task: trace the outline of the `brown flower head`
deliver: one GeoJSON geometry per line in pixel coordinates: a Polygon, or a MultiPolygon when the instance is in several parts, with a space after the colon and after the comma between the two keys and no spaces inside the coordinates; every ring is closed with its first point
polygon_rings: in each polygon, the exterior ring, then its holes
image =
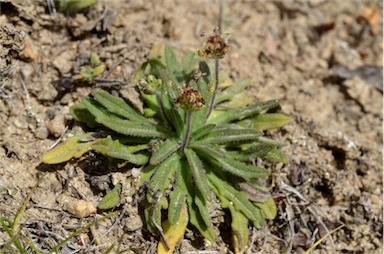
{"type": "Polygon", "coordinates": [[[190,87],[180,87],[179,90],[180,94],[176,100],[176,103],[182,108],[185,110],[192,110],[192,111],[201,109],[205,104],[205,102],[201,95],[199,91],[190,87]]]}
{"type": "Polygon", "coordinates": [[[210,35],[207,39],[203,50],[199,49],[198,51],[198,55],[203,57],[207,57],[213,59],[220,59],[224,57],[231,47],[227,44],[227,39],[224,39],[221,34],[220,34],[216,31],[210,35]]]}

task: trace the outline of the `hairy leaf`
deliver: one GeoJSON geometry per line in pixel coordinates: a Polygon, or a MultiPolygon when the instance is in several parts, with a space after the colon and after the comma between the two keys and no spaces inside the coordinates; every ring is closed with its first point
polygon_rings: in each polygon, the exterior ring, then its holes
{"type": "Polygon", "coordinates": [[[181,171],[177,171],[176,173],[177,175],[176,184],[173,190],[170,195],[169,200],[168,219],[171,224],[176,224],[179,219],[180,214],[182,209],[186,202],[187,195],[187,191],[181,171]]]}
{"type": "Polygon", "coordinates": [[[196,188],[193,182],[190,166],[187,160],[182,160],[181,163],[182,167],[181,170],[183,178],[187,188],[188,193],[187,198],[189,212],[190,220],[191,224],[195,226],[201,234],[205,238],[212,242],[215,240],[216,236],[214,230],[212,226],[208,227],[204,222],[201,215],[199,210],[194,201],[194,197],[199,194],[196,190],[196,188]]]}
{"type": "Polygon", "coordinates": [[[198,208],[195,203],[194,203],[192,198],[188,198],[188,207],[190,219],[191,224],[194,225],[203,237],[212,242],[214,242],[216,238],[216,236],[214,230],[212,226],[207,226],[202,218],[198,208]]]}
{"type": "Polygon", "coordinates": [[[160,163],[169,156],[180,148],[180,143],[175,140],[171,139],[169,139],[167,140],[159,146],[159,148],[155,151],[151,157],[150,162],[151,165],[156,165],[160,163]]]}
{"type": "Polygon", "coordinates": [[[181,72],[179,66],[179,64],[176,57],[174,52],[173,51],[170,47],[166,45],[164,51],[165,49],[165,60],[167,68],[167,71],[169,79],[173,81],[176,85],[180,85],[180,76],[181,72]]]}
{"type": "Polygon", "coordinates": [[[252,160],[258,158],[260,158],[266,156],[269,152],[275,148],[273,145],[264,143],[257,143],[255,144],[250,146],[247,150],[243,151],[243,154],[245,154],[248,156],[248,160],[252,160]]]}
{"type": "Polygon", "coordinates": [[[87,142],[78,142],[83,138],[91,136],[91,134],[85,134],[83,135],[77,136],[69,138],[63,143],[57,146],[46,153],[42,157],[42,161],[47,164],[56,164],[64,162],[69,160],[74,157],[75,158],[79,158],[85,153],[92,150],[91,143],[87,142]]]}
{"type": "Polygon", "coordinates": [[[221,92],[217,94],[216,99],[215,99],[217,104],[218,104],[224,101],[232,99],[234,95],[238,94],[246,89],[251,84],[251,80],[249,79],[243,79],[236,84],[229,87],[225,89],[221,92]]]}
{"type": "Polygon", "coordinates": [[[72,106],[71,106],[69,111],[72,117],[76,120],[80,122],[86,123],[89,127],[94,128],[100,126],[102,126],[95,121],[95,118],[87,109],[82,103],[79,103],[72,106]]]}
{"type": "Polygon", "coordinates": [[[274,129],[279,128],[289,123],[289,117],[283,114],[275,113],[265,113],[267,114],[262,114],[254,116],[252,119],[249,119],[238,122],[238,124],[247,128],[253,128],[256,130],[261,131],[274,129]]]}
{"type": "Polygon", "coordinates": [[[276,162],[287,163],[288,163],[288,159],[285,154],[281,151],[279,149],[275,148],[266,154],[265,158],[269,159],[276,162]]]}
{"type": "Polygon", "coordinates": [[[197,188],[202,196],[204,200],[206,200],[210,192],[210,190],[203,166],[201,161],[194,151],[190,149],[186,149],[185,153],[193,176],[194,183],[195,183],[197,188]]]}
{"type": "Polygon", "coordinates": [[[251,165],[247,165],[241,162],[228,158],[220,158],[216,160],[217,164],[224,170],[230,173],[246,179],[258,178],[268,176],[269,174],[268,170],[258,167],[251,165]]]}
{"type": "Polygon", "coordinates": [[[198,153],[202,153],[204,156],[205,157],[222,158],[226,158],[226,154],[221,150],[217,147],[213,145],[207,144],[206,144],[193,143],[188,146],[194,150],[198,153]]]}
{"type": "Polygon", "coordinates": [[[192,130],[195,131],[196,129],[201,127],[206,121],[207,113],[209,109],[209,103],[213,94],[212,91],[211,86],[213,86],[213,83],[211,83],[212,78],[211,75],[209,68],[206,62],[200,61],[199,64],[199,70],[204,74],[201,79],[200,79],[198,84],[199,90],[206,104],[203,108],[195,112],[194,112],[192,120],[192,130]]]}
{"type": "MultiPolygon", "coordinates": [[[[228,200],[224,197],[220,195],[221,206],[224,208],[228,208],[230,211],[232,220],[231,225],[232,230],[233,232],[233,236],[235,253],[239,253],[239,249],[240,250],[245,247],[248,242],[248,237],[249,233],[248,226],[248,218],[242,214],[242,213],[235,209],[233,203],[228,200]]],[[[214,192],[218,193],[217,189],[215,187],[216,191],[214,192]]]]}
{"type": "Polygon", "coordinates": [[[248,242],[249,229],[248,228],[248,218],[234,208],[231,204],[228,208],[229,208],[231,215],[232,220],[231,225],[232,230],[234,234],[233,233],[234,243],[234,249],[242,250],[247,244],[248,242]]]}
{"type": "Polygon", "coordinates": [[[119,115],[128,119],[134,122],[136,122],[140,123],[144,125],[148,125],[152,126],[152,124],[148,121],[149,120],[140,114],[130,106],[122,99],[118,97],[112,95],[104,91],[97,91],[92,94],[97,102],[98,101],[102,106],[103,106],[110,112],[119,115]]]}
{"type": "Polygon", "coordinates": [[[199,195],[199,194],[195,196],[194,201],[199,211],[201,218],[203,221],[206,226],[207,224],[207,227],[213,227],[212,221],[210,216],[206,202],[201,195],[199,195]]]}
{"type": "Polygon", "coordinates": [[[97,122],[107,127],[112,130],[122,134],[127,135],[145,137],[162,137],[165,135],[162,131],[158,130],[160,128],[153,125],[154,126],[141,125],[143,124],[133,122],[128,120],[124,120],[107,112],[99,103],[92,99],[88,97],[84,97],[83,102],[86,107],[96,118],[96,122],[97,122]]]}
{"type": "Polygon", "coordinates": [[[153,220],[153,218],[158,226],[160,226],[161,225],[162,209],[166,209],[168,207],[168,203],[166,197],[163,196],[157,197],[158,193],[152,193],[152,198],[151,196],[152,201],[149,203],[145,203],[146,207],[144,209],[144,215],[148,230],[152,233],[156,235],[159,233],[158,228],[154,225],[153,220]]]}
{"type": "Polygon", "coordinates": [[[194,70],[195,70],[195,65],[197,64],[198,58],[197,58],[195,53],[188,51],[184,56],[182,60],[181,68],[182,68],[185,79],[186,80],[188,80],[191,76],[192,75],[194,70]]]}
{"type": "Polygon", "coordinates": [[[277,208],[274,200],[271,196],[266,202],[254,202],[255,205],[261,209],[264,214],[266,218],[271,219],[271,220],[275,218],[277,214],[277,208]]]}
{"type": "Polygon", "coordinates": [[[231,122],[235,120],[241,120],[248,117],[258,114],[269,109],[277,107],[280,103],[280,100],[268,100],[270,101],[257,102],[250,105],[245,108],[239,109],[233,109],[224,111],[223,110],[221,114],[212,115],[208,120],[209,123],[227,123],[231,122]]]}
{"type": "Polygon", "coordinates": [[[211,130],[211,132],[202,139],[198,141],[200,142],[198,143],[205,143],[214,144],[212,143],[221,144],[231,142],[249,141],[256,140],[259,136],[260,138],[261,133],[252,129],[246,129],[240,128],[236,129],[232,128],[226,128],[220,129],[222,128],[218,129],[215,129],[211,130]]]}
{"type": "Polygon", "coordinates": [[[167,188],[170,181],[170,179],[173,174],[177,169],[179,165],[176,161],[180,161],[180,157],[175,153],[169,157],[160,164],[159,164],[151,178],[148,186],[150,190],[155,191],[153,192],[158,191],[158,190],[162,192],[167,188]]]}
{"type": "Polygon", "coordinates": [[[96,141],[91,142],[91,148],[96,151],[106,156],[113,157],[111,158],[123,159],[137,165],[143,165],[147,163],[148,161],[148,156],[143,154],[135,154],[131,153],[131,148],[120,143],[119,140],[113,140],[110,135],[107,138],[95,140],[96,141]]]}
{"type": "Polygon", "coordinates": [[[204,125],[194,131],[193,132],[191,138],[192,136],[192,140],[198,140],[202,137],[208,134],[216,125],[214,124],[208,124],[204,125]]]}
{"type": "Polygon", "coordinates": [[[218,177],[210,171],[207,175],[210,181],[216,188],[218,192],[218,197],[220,198],[222,196],[232,202],[235,209],[243,213],[247,218],[253,222],[254,226],[260,228],[262,224],[263,224],[265,220],[261,213],[259,209],[252,204],[247,198],[246,194],[237,190],[233,187],[227,182],[218,177]]]}
{"type": "Polygon", "coordinates": [[[114,188],[103,197],[98,206],[98,208],[104,210],[113,208],[119,205],[120,201],[121,185],[119,182],[114,188]]]}

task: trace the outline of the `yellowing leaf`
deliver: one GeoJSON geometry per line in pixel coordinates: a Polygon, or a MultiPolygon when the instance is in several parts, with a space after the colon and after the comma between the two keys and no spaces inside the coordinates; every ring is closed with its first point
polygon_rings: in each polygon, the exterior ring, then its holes
{"type": "Polygon", "coordinates": [[[165,47],[166,45],[162,43],[158,43],[160,44],[157,44],[153,47],[152,48],[149,54],[148,59],[153,58],[159,59],[160,61],[164,63],[165,55],[165,47]]]}
{"type": "Polygon", "coordinates": [[[99,76],[101,74],[105,71],[105,65],[103,64],[99,65],[97,67],[93,68],[93,77],[99,76]]]}
{"type": "Polygon", "coordinates": [[[251,121],[251,123],[249,127],[251,126],[257,130],[269,130],[279,128],[289,123],[289,117],[283,114],[277,113],[268,113],[264,114],[261,114],[254,117],[251,121]]]}
{"type": "Polygon", "coordinates": [[[43,155],[42,157],[42,161],[47,164],[56,164],[64,162],[69,160],[74,157],[79,158],[85,153],[92,149],[91,144],[91,142],[80,142],[78,141],[85,138],[90,135],[88,134],[84,134],[86,135],[82,135],[69,138],[67,141],[57,146],[43,155]]]}
{"type": "Polygon", "coordinates": [[[277,213],[277,210],[275,202],[273,198],[269,198],[266,202],[262,203],[258,202],[253,203],[262,210],[266,218],[272,220],[276,217],[277,213]]]}
{"type": "Polygon", "coordinates": [[[167,242],[169,246],[169,251],[167,248],[162,238],[160,242],[159,241],[158,250],[158,254],[168,254],[173,253],[174,250],[178,242],[184,235],[188,222],[189,219],[188,214],[187,207],[185,204],[180,214],[180,216],[176,223],[172,225],[168,220],[164,221],[162,224],[165,233],[164,235],[167,242]]]}
{"type": "Polygon", "coordinates": [[[221,88],[225,88],[229,87],[233,85],[233,81],[229,79],[228,79],[223,82],[219,84],[220,89],[221,88]]]}

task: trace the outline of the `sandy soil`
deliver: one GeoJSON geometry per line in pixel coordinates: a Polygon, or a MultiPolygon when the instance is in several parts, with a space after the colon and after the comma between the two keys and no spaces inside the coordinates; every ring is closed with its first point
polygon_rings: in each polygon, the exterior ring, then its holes
{"type": "MultiPolygon", "coordinates": [[[[333,242],[329,239],[320,244],[312,253],[382,253],[383,234],[382,119],[383,100],[382,87],[383,27],[382,2],[378,0],[361,0],[341,1],[321,0],[231,1],[227,0],[224,9],[224,31],[230,34],[231,53],[223,61],[223,68],[235,81],[245,77],[253,79],[250,92],[255,99],[264,100],[276,98],[284,98],[281,111],[291,117],[291,123],[281,130],[270,132],[271,136],[286,143],[284,150],[290,158],[288,165],[269,165],[272,172],[269,183],[279,209],[278,218],[259,231],[250,228],[251,239],[246,252],[251,253],[301,253],[328,232],[340,225],[346,225],[333,234],[333,242]]],[[[33,240],[42,250],[47,250],[82,226],[102,216],[103,211],[84,219],[70,214],[70,205],[81,199],[96,207],[103,195],[119,180],[124,183],[122,204],[117,215],[94,226],[72,239],[61,252],[102,253],[113,243],[122,250],[127,249],[132,253],[154,253],[159,238],[150,234],[143,225],[139,204],[143,193],[137,188],[138,177],[128,165],[114,163],[95,154],[62,165],[48,166],[41,163],[41,156],[58,140],[83,130],[72,121],[68,111],[69,107],[94,90],[102,88],[125,97],[133,96],[131,75],[148,53],[152,45],[161,42],[169,44],[181,53],[190,50],[194,51],[202,45],[201,32],[211,32],[217,22],[219,1],[132,1],[104,0],[83,13],[74,16],[52,15],[45,0],[1,0],[0,6],[0,133],[0,215],[11,220],[36,185],[21,221],[22,225],[21,235],[33,240]],[[91,52],[96,52],[107,66],[107,70],[97,83],[89,84],[73,81],[82,66],[87,65],[91,52]]],[[[228,231],[229,224],[226,217],[215,218],[218,240],[214,243],[207,243],[190,228],[177,249],[178,253],[208,250],[212,253],[231,253],[232,249],[228,231]]],[[[0,225],[0,244],[8,241],[9,237],[0,225]]]]}

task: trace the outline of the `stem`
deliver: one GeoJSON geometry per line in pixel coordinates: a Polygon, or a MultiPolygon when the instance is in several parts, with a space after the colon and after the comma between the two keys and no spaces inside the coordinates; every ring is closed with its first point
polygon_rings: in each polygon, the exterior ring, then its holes
{"type": "Polygon", "coordinates": [[[217,57],[215,60],[215,86],[213,94],[209,103],[209,109],[205,118],[205,122],[206,122],[210,115],[214,107],[214,105],[215,99],[219,84],[219,67],[220,67],[219,63],[219,59],[217,57]]]}
{"type": "Polygon", "coordinates": [[[162,115],[164,119],[168,124],[171,128],[172,130],[176,130],[175,129],[173,125],[172,122],[168,117],[165,110],[162,98],[160,93],[159,92],[155,92],[156,98],[159,105],[159,107],[161,114],[162,115]]]}
{"type": "MultiPolygon", "coordinates": [[[[216,94],[218,89],[219,81],[219,67],[220,67],[218,58],[216,58],[215,61],[215,88],[209,104],[209,109],[205,118],[205,122],[206,122],[210,115],[214,107],[214,105],[216,94]]],[[[219,34],[221,34],[222,30],[222,26],[224,7],[224,0],[220,0],[219,8],[218,25],[216,31],[219,34]]]]}
{"type": "Polygon", "coordinates": [[[186,121],[187,123],[187,127],[185,137],[183,141],[182,148],[181,147],[182,154],[185,154],[185,150],[188,144],[191,134],[191,125],[192,115],[192,111],[187,111],[187,117],[186,121]]]}

